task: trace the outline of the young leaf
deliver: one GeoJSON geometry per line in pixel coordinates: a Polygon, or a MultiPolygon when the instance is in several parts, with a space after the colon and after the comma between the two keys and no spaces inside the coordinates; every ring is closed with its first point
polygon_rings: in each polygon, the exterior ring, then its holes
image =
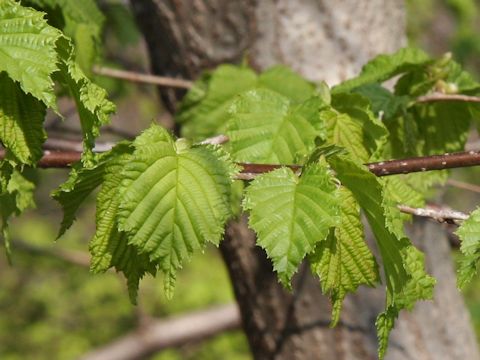
{"type": "Polygon", "coordinates": [[[359,285],[364,284],[372,286],[379,282],[378,266],[374,257],[365,243],[363,227],[360,218],[360,210],[350,191],[343,187],[339,191],[340,214],[341,218],[339,225],[329,235],[326,240],[319,243],[309,258],[313,274],[317,274],[320,278],[323,292],[330,295],[332,303],[332,321],[331,326],[335,326],[338,322],[343,301],[347,293],[356,291],[359,285]]]}
{"type": "Polygon", "coordinates": [[[413,113],[418,127],[418,142],[424,146],[420,155],[428,155],[441,154],[447,152],[453,152],[462,151],[466,142],[472,119],[470,109],[468,103],[453,103],[439,102],[434,104],[418,106],[413,113]]]}
{"type": "Polygon", "coordinates": [[[401,204],[408,205],[414,207],[423,207],[425,203],[425,196],[414,188],[408,183],[403,175],[397,175],[393,176],[389,176],[380,180],[383,182],[384,186],[385,193],[392,202],[396,204],[401,204]]]}
{"type": "Polygon", "coordinates": [[[201,139],[221,133],[228,118],[228,110],[236,95],[255,86],[257,82],[257,76],[251,69],[244,67],[238,67],[231,65],[221,65],[209,76],[203,76],[190,91],[182,102],[176,115],[176,120],[183,124],[182,129],[182,136],[194,139],[201,139]]]}
{"type": "Polygon", "coordinates": [[[57,42],[57,47],[61,61],[59,65],[60,72],[57,75],[60,81],[70,92],[76,103],[81,123],[84,141],[84,157],[81,159],[88,165],[93,163],[93,155],[92,151],[95,139],[99,134],[99,128],[110,121],[110,116],[115,110],[115,105],[107,99],[107,94],[105,90],[91,82],[84,74],[78,65],[75,61],[73,48],[71,43],[67,38],[62,38],[57,42]]]}
{"type": "Polygon", "coordinates": [[[122,233],[117,230],[117,212],[120,199],[119,192],[120,185],[123,178],[122,171],[125,165],[130,161],[132,149],[124,147],[124,152],[119,152],[106,163],[102,186],[97,198],[96,229],[96,233],[90,243],[89,248],[92,255],[91,266],[91,271],[95,273],[101,273],[113,266],[118,271],[123,272],[126,278],[129,291],[129,295],[132,303],[136,302],[139,282],[146,272],[155,275],[156,269],[156,264],[150,261],[147,253],[140,253],[136,247],[128,244],[128,238],[125,233],[122,233]]]}
{"type": "Polygon", "coordinates": [[[267,70],[260,75],[258,80],[259,86],[272,90],[288,98],[292,103],[301,103],[315,94],[315,86],[304,78],[287,67],[282,65],[277,65],[267,70]]]}
{"type": "Polygon", "coordinates": [[[461,241],[461,245],[460,250],[463,255],[460,261],[460,266],[458,272],[458,287],[463,288],[466,284],[470,282],[473,277],[477,272],[477,265],[480,258],[480,209],[475,209],[470,215],[468,219],[463,222],[456,232],[461,241]]]}
{"type": "Polygon", "coordinates": [[[246,66],[239,67],[231,65],[221,65],[214,72],[204,74],[194,85],[184,98],[176,115],[176,120],[182,124],[182,136],[198,140],[224,132],[226,123],[230,116],[228,112],[237,95],[256,88],[266,88],[285,96],[294,103],[305,101],[315,93],[315,89],[313,85],[285,66],[276,66],[268,70],[259,76],[252,70],[246,66]]]}
{"type": "Polygon", "coordinates": [[[0,75],[0,139],[2,143],[20,163],[34,166],[43,154],[42,145],[46,138],[46,134],[43,127],[45,112],[45,105],[29,94],[25,94],[15,82],[2,72],[0,75]]]}
{"type": "Polygon", "coordinates": [[[121,196],[118,213],[118,229],[128,234],[128,242],[138,248],[139,252],[148,254],[151,261],[158,263],[160,269],[165,275],[165,289],[168,296],[172,296],[176,271],[195,250],[202,249],[207,241],[218,245],[224,230],[224,225],[230,214],[229,196],[234,168],[232,164],[220,150],[211,146],[198,146],[190,147],[185,143],[180,141],[174,142],[162,128],[154,126],[134,141],[135,152],[122,173],[123,179],[119,192],[121,196]],[[147,143],[144,137],[162,139],[166,140],[147,143]]]}
{"type": "Polygon", "coordinates": [[[356,88],[353,92],[361,95],[369,99],[371,103],[373,113],[378,116],[383,113],[382,119],[390,119],[396,115],[401,109],[405,109],[411,97],[395,95],[389,91],[389,90],[377,83],[370,83],[356,88]]]}
{"type": "Polygon", "coordinates": [[[411,309],[417,300],[428,299],[432,296],[435,280],[425,273],[423,255],[414,247],[404,233],[400,213],[385,197],[385,191],[381,183],[366,167],[344,155],[335,155],[328,158],[328,160],[335,171],[339,180],[351,191],[364,212],[375,236],[383,260],[387,289],[387,310],[377,318],[377,325],[379,340],[379,356],[383,359],[388,341],[388,335],[395,321],[396,316],[401,309],[411,309]]]}
{"type": "Polygon", "coordinates": [[[416,67],[424,65],[431,61],[428,55],[424,52],[415,48],[402,48],[393,54],[387,55],[379,55],[365,65],[362,69],[360,75],[352,79],[346,81],[336,86],[332,89],[332,93],[348,92],[362,85],[373,83],[380,83],[394,76],[408,71],[416,67]]]}
{"type": "Polygon", "coordinates": [[[24,0],[22,3],[33,6],[47,12],[47,16],[50,24],[59,28],[74,41],[76,52],[76,60],[84,71],[89,72],[93,63],[96,53],[96,46],[100,43],[104,17],[94,0],[84,0],[80,1],[76,0],[24,0]]]}
{"type": "Polygon", "coordinates": [[[11,0],[1,0],[0,5],[0,72],[5,71],[9,77],[18,82],[25,93],[30,94],[51,108],[56,107],[51,74],[57,70],[57,60],[56,43],[62,33],[48,24],[44,17],[44,13],[22,6],[18,2],[11,0]]]}
{"type": "Polygon", "coordinates": [[[111,150],[100,155],[99,156],[95,165],[91,167],[86,167],[80,162],[73,165],[68,178],[66,182],[62,184],[59,188],[52,192],[52,197],[62,205],[64,215],[59,232],[58,237],[62,236],[69,227],[73,224],[77,210],[90,193],[102,183],[106,165],[113,159],[121,155],[130,151],[128,143],[120,143],[111,150]]]}
{"type": "Polygon", "coordinates": [[[368,100],[362,96],[357,94],[339,94],[332,97],[332,106],[323,108],[320,112],[321,119],[325,122],[327,130],[327,142],[344,147],[354,156],[361,161],[365,162],[379,156],[385,142],[388,133],[386,129],[379,119],[374,116],[370,109],[370,104],[368,100]]]}
{"type": "MultiPolygon", "coordinates": [[[[120,241],[121,236],[116,229],[117,225],[116,219],[119,202],[119,190],[120,184],[123,178],[122,173],[123,167],[128,164],[132,156],[132,151],[128,151],[113,158],[104,166],[104,171],[102,187],[97,197],[96,214],[96,231],[94,236],[90,243],[89,248],[92,255],[91,264],[91,271],[95,273],[103,272],[112,266],[113,249],[117,248],[116,244],[120,241]]],[[[123,236],[122,240],[127,241],[123,236]]]]}
{"type": "Polygon", "coordinates": [[[36,207],[33,196],[35,185],[23,175],[20,171],[11,168],[11,166],[5,162],[2,162],[1,171],[2,180],[7,181],[6,188],[3,188],[0,194],[0,213],[2,220],[2,228],[1,228],[7,256],[10,262],[10,237],[8,229],[10,218],[15,215],[19,215],[27,209],[36,207]]]}
{"type": "Polygon", "coordinates": [[[250,211],[249,225],[258,235],[257,243],[266,250],[268,257],[272,260],[274,269],[285,286],[290,287],[291,278],[306,255],[310,253],[319,242],[324,241],[330,228],[337,225],[339,220],[339,201],[332,175],[328,170],[325,161],[312,165],[305,169],[300,178],[290,169],[281,168],[257,177],[247,188],[244,203],[244,209],[250,211]]]}
{"type": "Polygon", "coordinates": [[[287,98],[275,92],[265,89],[258,89],[250,91],[238,96],[230,108],[231,118],[228,124],[226,133],[230,140],[229,145],[232,156],[235,160],[262,163],[273,163],[292,164],[297,158],[305,156],[313,149],[315,138],[324,135],[318,112],[323,103],[319,98],[313,98],[299,105],[292,106],[287,98]]]}

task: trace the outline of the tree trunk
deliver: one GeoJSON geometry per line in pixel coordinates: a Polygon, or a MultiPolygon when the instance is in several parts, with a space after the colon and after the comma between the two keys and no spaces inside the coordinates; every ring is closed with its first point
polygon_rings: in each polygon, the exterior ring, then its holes
{"type": "MultiPolygon", "coordinates": [[[[277,63],[287,64],[311,80],[325,80],[331,85],[357,73],[363,63],[378,53],[392,52],[404,44],[404,15],[403,2],[398,0],[190,0],[132,0],[132,5],[149,47],[153,73],[194,79],[201,71],[225,62],[239,63],[245,55],[256,69],[262,69],[277,63]]],[[[257,359],[375,359],[377,343],[374,322],[377,315],[384,308],[384,290],[361,288],[357,294],[347,297],[339,325],[334,330],[328,327],[330,319],[330,303],[320,292],[319,281],[311,275],[307,266],[303,265],[294,279],[294,291],[290,293],[281,287],[264,252],[255,245],[255,238],[243,219],[229,225],[221,250],[231,277],[236,297],[241,309],[243,324],[253,355],[257,359]]],[[[427,255],[426,259],[428,271],[438,279],[434,302],[419,303],[411,314],[403,311],[391,336],[387,359],[480,359],[474,334],[462,298],[457,291],[447,238],[440,225],[430,222],[418,222],[414,227],[412,239],[427,255]]],[[[172,105],[180,94],[162,90],[164,99],[172,105]]]]}

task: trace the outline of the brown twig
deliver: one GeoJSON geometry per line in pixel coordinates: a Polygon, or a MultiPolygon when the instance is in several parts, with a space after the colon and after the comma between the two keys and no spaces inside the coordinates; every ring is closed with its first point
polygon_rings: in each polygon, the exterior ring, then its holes
{"type": "MultiPolygon", "coordinates": [[[[372,173],[378,176],[384,176],[446,169],[475,166],[480,165],[480,151],[469,151],[449,154],[410,158],[377,162],[365,164],[372,173]]],[[[68,167],[73,163],[80,160],[81,153],[74,151],[52,151],[46,150],[37,165],[42,168],[64,168],[68,167]]],[[[237,163],[242,169],[241,173],[248,179],[255,177],[255,175],[271,171],[284,166],[296,170],[301,169],[300,165],[253,164],[248,163],[237,163]]],[[[0,151],[0,158],[4,158],[4,151],[0,151]]]]}
{"type": "Polygon", "coordinates": [[[110,68],[96,66],[92,69],[95,74],[129,81],[133,82],[137,82],[151,84],[161,86],[179,88],[188,89],[192,87],[193,83],[192,81],[182,79],[145,74],[134,72],[110,68]]]}
{"type": "Polygon", "coordinates": [[[437,93],[433,93],[433,94],[421,96],[416,99],[416,103],[424,103],[435,102],[446,101],[467,102],[473,102],[480,103],[480,97],[460,94],[451,94],[437,93]]]}
{"type": "Polygon", "coordinates": [[[480,151],[467,151],[469,152],[448,153],[441,155],[436,155],[421,157],[408,158],[396,160],[392,160],[366,164],[371,172],[378,176],[384,176],[398,174],[403,174],[415,172],[420,172],[436,170],[440,170],[454,168],[475,166],[480,165],[480,151]]]}
{"type": "Polygon", "coordinates": [[[428,205],[424,208],[414,208],[407,205],[397,205],[401,212],[421,217],[425,217],[433,219],[441,223],[458,224],[462,221],[468,219],[469,215],[459,211],[453,210],[447,207],[442,206],[442,207],[432,205],[428,205]]]}
{"type": "Polygon", "coordinates": [[[240,316],[238,308],[236,304],[228,304],[206,310],[202,310],[187,314],[180,315],[169,319],[154,321],[149,324],[134,331],[112,342],[81,357],[82,360],[121,360],[140,359],[166,348],[182,345],[188,342],[197,341],[214,336],[225,331],[240,328],[240,316]]]}

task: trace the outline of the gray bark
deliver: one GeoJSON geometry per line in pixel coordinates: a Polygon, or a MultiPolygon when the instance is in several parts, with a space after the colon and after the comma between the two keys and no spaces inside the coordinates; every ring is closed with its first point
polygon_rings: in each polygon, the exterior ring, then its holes
{"type": "MultiPolygon", "coordinates": [[[[394,51],[404,44],[404,15],[403,2],[399,0],[237,0],[138,0],[131,3],[146,37],[150,52],[153,70],[156,74],[194,78],[201,71],[225,62],[239,63],[245,55],[253,66],[260,70],[278,63],[287,64],[311,80],[325,79],[331,85],[357,73],[363,63],[376,54],[394,51]]],[[[334,329],[329,329],[330,307],[328,300],[321,294],[318,281],[304,265],[295,278],[293,294],[285,291],[279,284],[263,251],[255,246],[255,239],[243,220],[230,225],[221,247],[241,312],[244,327],[254,358],[262,359],[375,359],[377,345],[374,325],[375,317],[384,307],[384,289],[363,289],[346,299],[340,324],[334,329]]],[[[414,237],[418,246],[427,253],[427,268],[438,280],[434,302],[420,303],[412,313],[402,313],[391,338],[387,359],[480,359],[475,339],[463,301],[456,288],[447,237],[438,224],[425,222],[415,224],[414,237]]],[[[179,94],[169,90],[162,94],[172,105],[179,94]]]]}

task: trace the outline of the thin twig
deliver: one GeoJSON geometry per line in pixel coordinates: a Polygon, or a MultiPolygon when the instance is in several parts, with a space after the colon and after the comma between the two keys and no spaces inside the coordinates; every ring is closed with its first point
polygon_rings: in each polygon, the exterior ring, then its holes
{"type": "Polygon", "coordinates": [[[480,165],[480,151],[472,151],[474,150],[466,152],[448,153],[441,155],[436,155],[420,157],[415,157],[396,160],[383,161],[374,163],[366,164],[371,172],[378,176],[384,176],[398,174],[405,174],[415,172],[420,172],[436,170],[440,170],[454,168],[475,166],[480,165]]]}
{"type": "MultiPolygon", "coordinates": [[[[365,164],[371,172],[377,176],[385,176],[399,174],[456,168],[475,166],[480,165],[480,151],[469,151],[449,154],[410,158],[377,162],[365,164]]],[[[73,163],[80,160],[81,156],[81,152],[71,151],[52,151],[46,150],[36,166],[43,168],[64,168],[68,167],[73,163]]],[[[271,171],[281,167],[288,167],[295,171],[301,169],[300,165],[257,164],[243,163],[237,163],[242,169],[241,174],[250,174],[244,176],[250,179],[256,176],[255,175],[271,171]]],[[[4,151],[0,151],[0,160],[5,155],[4,151]]]]}
{"type": "Polygon", "coordinates": [[[228,304],[209,309],[181,315],[168,319],[155,321],[128,334],[112,342],[81,357],[81,360],[123,360],[140,359],[166,348],[179,346],[193,341],[197,341],[214,336],[225,331],[240,328],[240,316],[238,308],[236,304],[228,304]]]}
{"type": "Polygon", "coordinates": [[[430,205],[428,205],[424,208],[414,208],[407,205],[397,205],[401,212],[417,216],[430,218],[442,223],[457,224],[457,225],[462,221],[468,219],[469,215],[462,212],[453,210],[447,207],[441,207],[430,205]]]}
{"type": "Polygon", "coordinates": [[[161,86],[177,88],[189,89],[193,86],[193,82],[187,80],[169,77],[158,76],[149,74],[144,74],[135,72],[116,69],[105,67],[94,66],[93,71],[95,74],[129,81],[133,82],[137,82],[151,84],[161,86]]]}
{"type": "Polygon", "coordinates": [[[467,102],[471,102],[480,103],[480,97],[458,94],[433,93],[433,94],[421,96],[416,99],[416,103],[422,103],[435,102],[446,101],[467,102]]]}
{"type": "Polygon", "coordinates": [[[448,179],[447,182],[447,184],[460,189],[465,190],[471,191],[473,192],[480,193],[480,186],[477,185],[464,182],[453,179],[448,179]]]}
{"type": "Polygon", "coordinates": [[[229,140],[228,136],[224,135],[219,135],[209,138],[208,138],[200,142],[200,144],[204,144],[219,145],[223,144],[229,141],[229,140]]]}

